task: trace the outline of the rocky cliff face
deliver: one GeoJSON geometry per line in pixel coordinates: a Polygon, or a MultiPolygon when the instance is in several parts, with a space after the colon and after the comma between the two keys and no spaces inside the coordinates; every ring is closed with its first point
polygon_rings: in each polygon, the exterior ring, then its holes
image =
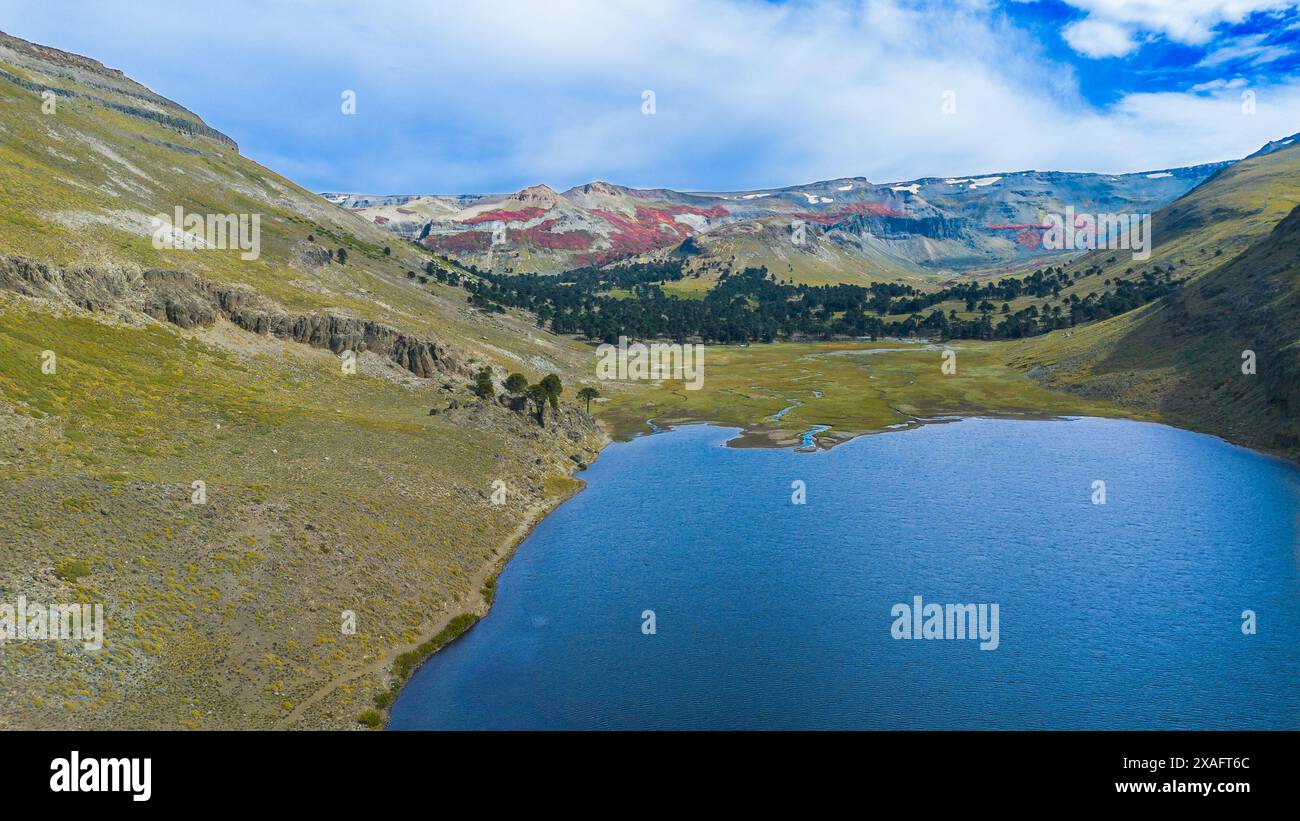
{"type": "Polygon", "coordinates": [[[467,360],[443,343],[410,335],[374,321],[331,314],[293,314],[270,304],[249,290],[231,286],[219,286],[190,273],[153,269],[135,275],[119,270],[88,268],[59,269],[21,258],[0,256],[0,288],[27,296],[60,300],[87,310],[131,309],[185,329],[211,325],[220,317],[249,332],[285,339],[341,354],[346,351],[370,352],[386,357],[418,377],[431,378],[440,375],[470,376],[467,360]]]}
{"type": "Polygon", "coordinates": [[[967,221],[961,218],[937,216],[907,217],[883,215],[881,216],[855,216],[843,222],[835,224],[832,228],[860,234],[867,234],[886,239],[895,239],[917,237],[941,240],[966,238],[971,231],[967,221]]]}

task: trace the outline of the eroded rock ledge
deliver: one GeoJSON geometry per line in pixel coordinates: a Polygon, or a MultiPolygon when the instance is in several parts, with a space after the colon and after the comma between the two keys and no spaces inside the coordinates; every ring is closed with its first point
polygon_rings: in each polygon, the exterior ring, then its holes
{"type": "Polygon", "coordinates": [[[378,322],[328,313],[294,314],[263,299],[251,289],[216,284],[188,272],[153,269],[134,274],[118,270],[87,267],[58,268],[24,258],[0,255],[0,288],[29,297],[59,300],[90,311],[134,310],[185,329],[212,325],[220,317],[249,332],[291,340],[340,354],[345,351],[370,352],[384,356],[418,377],[427,378],[443,375],[471,376],[468,359],[441,342],[410,335],[378,322]]]}

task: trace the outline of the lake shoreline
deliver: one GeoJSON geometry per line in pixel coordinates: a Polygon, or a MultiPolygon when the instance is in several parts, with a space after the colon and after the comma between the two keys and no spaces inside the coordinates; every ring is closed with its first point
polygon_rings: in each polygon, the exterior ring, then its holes
{"type": "MultiPolygon", "coordinates": [[[[530,507],[527,516],[502,544],[495,557],[483,565],[473,581],[473,590],[464,607],[449,613],[415,643],[392,651],[383,661],[383,668],[390,671],[398,655],[415,649],[436,636],[458,616],[469,614],[476,616],[474,624],[420,661],[403,679],[392,683],[393,700],[383,711],[383,729],[388,729],[392,705],[419,670],[439,652],[471,632],[478,622],[489,615],[493,605],[484,595],[487,583],[497,577],[513,559],[521,545],[546,518],[587,488],[587,483],[573,475],[586,470],[575,465],[569,476],[580,483],[566,493],[530,507]]],[[[815,451],[825,451],[862,437],[915,430],[928,425],[947,424],[975,419],[1023,421],[1067,421],[1073,419],[1112,419],[1167,426],[1216,439],[1236,448],[1278,460],[1300,471],[1300,465],[1282,455],[1260,450],[1236,443],[1216,434],[1175,425],[1166,421],[1119,416],[1109,417],[1086,415],[1015,413],[972,413],[929,417],[917,417],[894,426],[862,431],[830,431],[818,434],[815,451]],[[820,439],[832,439],[829,445],[820,439]]],[[[630,436],[617,436],[602,427],[606,435],[592,464],[597,461],[609,445],[655,434],[670,432],[679,426],[711,426],[738,431],[737,435],[725,441],[724,446],[740,450],[799,449],[802,434],[768,425],[743,426],[707,419],[675,418],[669,422],[657,417],[645,420],[649,430],[630,436]]]]}
{"type": "MultiPolygon", "coordinates": [[[[549,719],[543,717],[547,712],[535,713],[536,707],[529,707],[526,699],[520,702],[518,698],[521,685],[525,691],[532,685],[522,686],[519,682],[532,681],[524,673],[513,667],[519,665],[522,660],[532,659],[534,654],[532,642],[536,640],[545,644],[549,635],[551,647],[556,646],[554,630],[574,630],[573,619],[567,615],[562,617],[558,615],[564,608],[562,603],[553,600],[551,612],[544,606],[537,604],[546,600],[547,594],[538,592],[541,578],[534,575],[540,566],[563,569],[565,562],[556,563],[556,557],[561,554],[556,552],[557,545],[574,543],[574,517],[583,518],[590,515],[591,503],[586,503],[569,515],[561,513],[556,515],[563,517],[559,531],[543,531],[547,534],[542,538],[540,552],[531,551],[521,554],[517,549],[511,552],[510,559],[519,556],[524,568],[521,572],[531,581],[522,588],[516,583],[501,593],[503,597],[499,603],[505,614],[504,621],[496,619],[489,625],[483,627],[488,633],[468,631],[466,635],[471,636],[472,648],[458,651],[453,660],[447,661],[449,671],[456,671],[443,674],[441,666],[436,673],[426,670],[424,675],[419,677],[415,688],[405,690],[404,705],[396,705],[392,722],[392,729],[398,730],[402,729],[413,730],[441,727],[449,729],[468,729],[478,726],[474,723],[480,720],[485,721],[483,727],[502,729],[517,726],[498,722],[496,715],[515,715],[515,720],[520,721],[516,728],[530,727],[539,728],[559,728],[560,724],[552,727],[549,719]],[[488,677],[493,681],[505,682],[498,687],[492,688],[501,702],[481,715],[468,705],[480,703],[480,693],[483,692],[479,686],[467,686],[462,679],[466,670],[485,669],[481,667],[490,660],[492,673],[488,677]],[[458,688],[469,695],[465,707],[469,712],[462,712],[461,707],[455,707],[453,702],[446,702],[447,694],[441,685],[437,685],[431,690],[428,682],[442,680],[461,683],[449,685],[454,688],[458,688]],[[429,715],[429,724],[420,718],[417,705],[413,712],[413,705],[428,704],[432,711],[429,715]],[[525,643],[529,647],[528,651],[521,653],[519,647],[513,643],[513,639],[524,635],[528,636],[525,643]],[[508,704],[520,704],[521,712],[516,715],[510,712],[508,704]],[[521,594],[531,603],[527,607],[521,608],[518,601],[521,594]],[[511,641],[503,645],[499,643],[504,635],[511,636],[511,641]],[[521,611],[527,613],[527,618],[521,619],[521,611]],[[504,670],[513,670],[513,674],[505,675],[504,670]],[[432,693],[440,694],[430,701],[432,693]],[[503,668],[497,668],[496,664],[503,664],[503,668]],[[441,716],[441,719],[434,719],[435,715],[441,716]],[[475,659],[467,662],[466,659],[475,659]]],[[[644,467],[649,465],[654,467],[654,475],[661,475],[657,472],[668,464],[682,464],[686,461],[683,457],[686,452],[695,452],[703,465],[712,464],[716,466],[720,463],[731,465],[726,475],[735,477],[736,457],[746,460],[741,464],[749,465],[749,460],[738,453],[740,449],[732,450],[733,456],[725,456],[721,454],[729,449],[730,442],[736,439],[742,430],[736,426],[720,424],[708,425],[701,424],[695,425],[681,423],[676,426],[680,437],[653,437],[662,440],[657,446],[645,441],[642,446],[631,445],[625,453],[623,449],[616,449],[617,458],[594,478],[585,489],[601,495],[613,494],[615,498],[625,498],[626,488],[621,486],[632,480],[617,478],[625,475],[630,467],[638,464],[644,467]],[[670,458],[665,462],[664,456],[657,460],[648,454],[661,454],[681,450],[670,447],[669,441],[681,437],[688,442],[696,442],[696,445],[687,445],[688,451],[679,453],[675,460],[670,458]],[[706,451],[690,451],[700,445],[705,445],[706,451]],[[629,453],[642,454],[635,457],[628,457],[629,453]],[[708,431],[701,428],[713,428],[708,431]],[[609,486],[612,482],[614,489],[609,486]],[[634,461],[625,461],[630,458],[634,461]]],[[[1136,441],[1149,442],[1155,445],[1153,453],[1168,455],[1172,450],[1158,446],[1162,442],[1166,442],[1176,435],[1173,431],[1178,430],[1162,423],[1155,423],[1139,426],[1143,428],[1168,428],[1164,434],[1154,430],[1149,433],[1143,433],[1135,427],[1126,427],[1127,423],[1135,420],[1113,420],[1100,417],[1075,417],[1053,416],[1047,421],[1076,421],[1080,423],[1079,431],[1073,434],[1080,442],[1091,442],[1085,448],[1095,453],[1109,453],[1111,458],[1128,461],[1124,455],[1129,452],[1117,444],[1125,435],[1137,437],[1136,441]],[[1109,425],[1101,425],[1101,423],[1117,423],[1114,429],[1109,425]]],[[[610,552],[608,557],[613,563],[609,568],[599,565],[593,570],[589,561],[568,561],[569,568],[576,568],[563,577],[570,583],[555,589],[564,590],[572,588],[575,581],[580,581],[583,589],[592,583],[592,577],[609,574],[616,578],[626,578],[627,573],[633,568],[643,568],[645,559],[641,557],[633,547],[640,541],[634,538],[630,539],[623,538],[624,548],[610,552]]],[[[1006,445],[1022,441],[1022,436],[1018,435],[1010,438],[1004,433],[1000,433],[1000,428],[994,422],[1015,422],[1038,421],[1024,418],[1012,419],[971,416],[955,419],[942,421],[965,421],[971,423],[974,430],[981,432],[975,435],[983,439],[993,434],[994,440],[1001,443],[1000,453],[1009,454],[1006,445]],[[985,421],[991,424],[980,424],[985,421]]],[[[1175,438],[1183,452],[1199,452],[1207,448],[1212,452],[1223,453],[1214,449],[1227,443],[1234,450],[1255,455],[1263,455],[1256,451],[1226,442],[1219,438],[1189,431],[1181,431],[1185,434],[1190,433],[1203,441],[1198,445],[1189,440],[1175,438]],[[1208,440],[1215,440],[1213,444],[1208,440]]],[[[884,444],[883,440],[878,440],[878,444],[868,445],[873,455],[866,458],[865,464],[869,465],[868,469],[879,470],[877,455],[888,460],[891,454],[898,455],[913,450],[906,442],[897,439],[891,444],[884,444]]],[[[1031,448],[1031,452],[1048,454],[1059,460],[1063,458],[1068,461],[1071,457],[1063,457],[1056,445],[1060,440],[1060,435],[1045,429],[1039,432],[1032,432],[1032,428],[1025,428],[1023,438],[1040,443],[1051,442],[1053,447],[1045,449],[1041,447],[1031,448]]],[[[952,437],[960,435],[944,432],[937,432],[935,428],[948,428],[949,426],[936,421],[928,425],[915,425],[907,429],[917,431],[921,446],[928,441],[940,441],[953,442],[958,440],[952,437]],[[931,432],[927,435],[921,431],[927,426],[931,432]]],[[[845,457],[838,459],[821,459],[808,463],[808,469],[814,472],[809,480],[810,484],[820,475],[823,480],[818,487],[831,487],[825,484],[825,475],[828,471],[837,476],[842,476],[838,473],[845,457]]],[[[921,459],[926,467],[954,477],[963,475],[962,460],[937,459],[921,459]]],[[[1130,462],[1127,476],[1124,472],[1116,474],[1113,487],[1128,488],[1129,496],[1121,497],[1132,501],[1131,495],[1134,491],[1136,478],[1132,473],[1134,463],[1130,462]]],[[[629,531],[618,528],[598,531],[594,537],[599,542],[607,542],[611,539],[619,539],[618,533],[626,535],[629,531]]],[[[1119,506],[1106,517],[1112,519],[1120,515],[1132,515],[1132,510],[1142,510],[1141,506],[1137,508],[1119,506]]],[[[589,726],[581,719],[571,728],[606,728],[615,729],[623,727],[617,723],[608,727],[598,722],[589,726]]],[[[980,482],[969,484],[955,484],[951,487],[965,487],[966,491],[977,496],[982,492],[980,482]]],[[[1163,462],[1155,462],[1173,470],[1172,474],[1167,469],[1163,475],[1173,475],[1178,474],[1178,459],[1171,461],[1167,459],[1163,462]]],[[[1000,556],[1007,561],[1011,559],[986,546],[980,554],[980,562],[988,561],[989,550],[995,556],[1000,556]]],[[[756,458],[755,471],[763,464],[772,464],[772,456],[758,456],[758,449],[754,449],[756,458]]],[[[631,628],[621,626],[617,628],[618,640],[610,645],[610,649],[616,649],[624,644],[622,631],[631,628]]],[[[1035,717],[1030,709],[1026,719],[1029,723],[1023,725],[1024,728],[1050,726],[1033,723],[1042,717],[1035,717]]],[[[1056,498],[1075,498],[1073,493],[1061,493],[1058,487],[1055,491],[1046,491],[1046,495],[1056,498]]],[[[603,704],[608,702],[609,690],[594,698],[593,704],[603,704]]],[[[1043,492],[1035,480],[1026,485],[1027,492],[1032,493],[1043,492]]],[[[714,482],[706,483],[710,486],[725,486],[728,482],[716,477],[714,482]]],[[[548,656],[544,664],[548,670],[554,663],[554,659],[548,656]]],[[[587,618],[578,619],[580,629],[586,629],[587,618]]],[[[620,595],[627,593],[615,583],[609,590],[620,591],[620,595]]],[[[684,699],[685,704],[693,704],[698,702],[698,697],[684,699]]],[[[797,456],[791,456],[796,462],[788,462],[782,459],[782,464],[802,463],[797,456]]],[[[553,680],[549,679],[551,686],[559,686],[557,682],[563,681],[563,677],[553,680]]],[[[1016,652],[1016,644],[1008,644],[1009,649],[1002,652],[1016,652]]],[[[617,676],[604,683],[619,685],[617,676]]],[[[756,589],[768,590],[772,582],[768,582],[756,589]]],[[[812,722],[809,726],[824,726],[818,723],[825,715],[812,722]]],[[[1030,505],[1031,509],[1042,511],[1043,505],[1030,505]]],[[[602,609],[598,607],[596,613],[607,613],[609,608],[602,609]]],[[[712,527],[708,528],[708,532],[716,532],[716,522],[712,527]]],[[[633,658],[643,659],[639,649],[633,658]]],[[[1033,532],[1046,532],[1042,528],[1034,527],[1033,532]]],[[[697,717],[704,722],[700,727],[709,726],[707,720],[697,717]]],[[[1013,472],[1007,474],[1013,481],[1017,474],[1013,472]]],[[[888,556],[889,551],[879,554],[874,553],[871,555],[888,556]]],[[[1089,512],[1095,509],[1089,506],[1081,508],[1089,512]]],[[[961,656],[952,655],[959,665],[961,656]]],[[[1015,457],[1005,456],[1002,458],[1014,461],[1015,457]]],[[[853,510],[857,508],[844,506],[843,510],[853,510]]],[[[871,532],[856,528],[853,532],[871,532]]],[[[598,555],[605,558],[606,553],[602,551],[598,555]]],[[[1077,552],[1070,551],[1067,555],[1077,555],[1077,552]]],[[[502,563],[502,568],[508,564],[508,559],[502,563]]],[[[634,609],[640,613],[640,603],[634,609]]],[[[1086,493],[1083,501],[1079,503],[1086,505],[1086,493]]],[[[645,436],[637,439],[651,439],[652,437],[645,436]]],[[[780,722],[772,726],[786,726],[780,722]]],[[[713,612],[705,608],[702,612],[707,613],[713,612]]],[[[522,661],[525,665],[536,662],[522,661]]],[[[919,555],[930,555],[926,551],[919,555]]],[[[781,450],[791,450],[791,448],[781,448],[781,450]]],[[[636,471],[632,471],[632,475],[636,477],[636,471]]],[[[603,510],[603,505],[595,505],[603,510]]],[[[741,555],[749,555],[743,550],[741,555]]],[[[706,621],[699,624],[712,624],[706,621]]],[[[1171,554],[1161,552],[1162,556],[1171,554]]],[[[666,726],[673,725],[670,720],[666,726]]],[[[1273,461],[1273,457],[1269,456],[1269,461],[1273,461]]],[[[1289,483],[1295,479],[1286,479],[1289,483]]],[[[696,460],[689,460],[694,465],[696,460]]],[[[998,655],[1000,660],[1005,655],[998,655]]],[[[777,450],[775,447],[766,450],[777,450]]],[[[1125,556],[1130,554],[1121,551],[1125,556]]],[[[1067,438],[1072,434],[1064,434],[1067,438]]],[[[569,686],[573,686],[573,682],[569,682],[569,686]]],[[[744,499],[752,498],[745,495],[744,499]]],[[[1071,483],[1070,491],[1074,489],[1071,483]]],[[[1085,515],[1095,515],[1090,512],[1085,515]]],[[[677,618],[682,618],[681,612],[677,618]]],[[[815,700],[809,703],[819,703],[815,700]]],[[[669,472],[669,476],[676,475],[669,472]]],[[[1106,578],[1105,573],[1101,575],[1106,578]]]]}
{"type": "Polygon", "coordinates": [[[291,727],[313,703],[331,692],[337,685],[360,678],[370,673],[381,673],[389,679],[389,689],[393,697],[381,711],[382,724],[374,729],[386,730],[391,716],[391,708],[409,682],[426,663],[444,649],[470,633],[479,622],[490,614],[493,604],[485,594],[489,584],[504,570],[523,543],[543,520],[565,503],[586,489],[587,483],[576,476],[598,460],[604,451],[614,441],[606,434],[592,463],[585,466],[573,465],[567,475],[577,483],[562,494],[541,499],[531,505],[517,527],[500,543],[492,557],[481,566],[471,581],[471,592],[461,607],[450,610],[433,624],[431,628],[411,643],[391,649],[380,661],[336,679],[329,688],[318,691],[281,722],[281,729],[291,727]],[[398,658],[406,653],[415,651],[436,638],[456,620],[467,615],[475,617],[473,623],[415,664],[406,675],[399,678],[394,671],[398,658]]]}
{"type": "MultiPolygon", "coordinates": [[[[883,427],[863,430],[854,429],[840,430],[833,427],[815,433],[815,451],[826,451],[864,436],[872,436],[914,430],[927,425],[955,423],[968,419],[1001,419],[1019,421],[1053,421],[1074,418],[1112,418],[1168,424],[1157,420],[1137,419],[1123,416],[1101,417],[1094,414],[1054,414],[985,412],[923,417],[915,417],[883,427]]],[[[768,424],[742,425],[715,419],[676,417],[670,420],[658,417],[647,421],[654,429],[616,440],[625,441],[670,430],[677,426],[706,425],[737,429],[739,434],[726,442],[726,447],[740,449],[800,449],[804,434],[821,425],[811,424],[799,431],[768,424]]]]}
{"type": "MultiPolygon", "coordinates": [[[[1280,450],[1255,447],[1236,441],[1218,432],[1185,424],[1156,415],[1120,408],[1120,412],[1108,415],[1095,412],[1065,413],[1005,412],[989,411],[957,412],[936,416],[917,416],[887,426],[868,429],[837,429],[833,427],[816,434],[816,451],[828,450],[861,437],[915,430],[926,425],[945,424],[971,419],[997,419],[1019,421],[1049,421],[1090,418],[1123,420],[1162,425],[1193,433],[1209,436],[1250,452],[1275,458],[1300,470],[1300,459],[1280,450]]],[[[727,447],[742,449],[771,449],[798,448],[802,442],[801,435],[816,424],[811,423],[800,431],[765,423],[747,424],[672,412],[646,420],[651,430],[633,432],[621,431],[607,431],[613,441],[622,442],[688,425],[713,425],[738,429],[740,434],[726,443],[727,447]]]]}

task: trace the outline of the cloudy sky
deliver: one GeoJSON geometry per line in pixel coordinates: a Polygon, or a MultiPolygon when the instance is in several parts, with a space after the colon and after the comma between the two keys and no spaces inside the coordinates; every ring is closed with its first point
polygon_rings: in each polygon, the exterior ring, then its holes
{"type": "Polygon", "coordinates": [[[1239,157],[1300,127],[1300,0],[786,0],[384,0],[225,0],[216,4],[153,0],[0,0],[0,31],[102,60],[192,110],[239,142],[243,153],[314,190],[378,193],[508,191],[539,182],[561,189],[597,178],[635,186],[704,190],[760,189],[849,175],[887,183],[924,176],[974,175],[1029,168],[1108,172],[1149,170],[1239,157]],[[341,113],[344,91],[356,92],[356,114],[341,113]]]}

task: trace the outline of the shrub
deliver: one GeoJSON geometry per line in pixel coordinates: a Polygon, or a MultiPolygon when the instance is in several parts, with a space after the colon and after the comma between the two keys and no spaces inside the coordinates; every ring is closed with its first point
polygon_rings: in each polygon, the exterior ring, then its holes
{"type": "Polygon", "coordinates": [[[424,660],[460,636],[477,622],[478,616],[471,613],[462,613],[452,619],[442,631],[416,649],[399,655],[394,664],[394,675],[398,681],[405,681],[424,660]]]}
{"type": "Polygon", "coordinates": [[[491,399],[495,394],[495,390],[493,384],[491,371],[485,367],[477,373],[474,389],[474,393],[481,398],[491,399]]]}
{"type": "Polygon", "coordinates": [[[91,575],[93,568],[89,560],[79,559],[73,559],[69,557],[61,560],[56,564],[55,575],[64,581],[73,582],[82,577],[91,575]]]}

